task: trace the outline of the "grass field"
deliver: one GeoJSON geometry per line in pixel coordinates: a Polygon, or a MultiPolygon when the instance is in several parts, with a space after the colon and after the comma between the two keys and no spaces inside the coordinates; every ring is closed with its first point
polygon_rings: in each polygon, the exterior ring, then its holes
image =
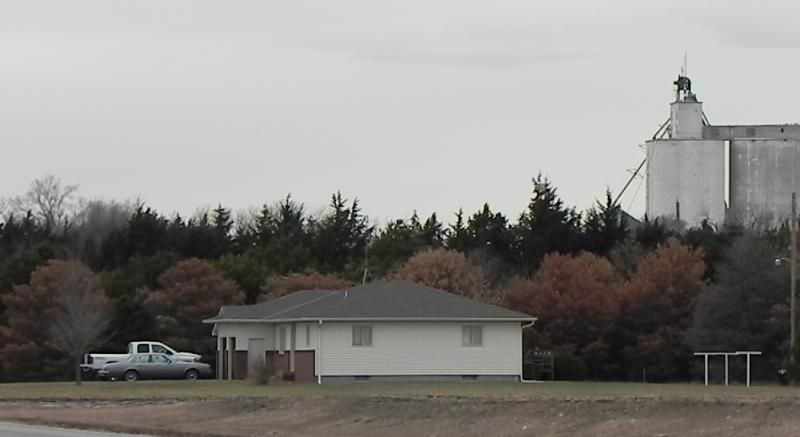
{"type": "Polygon", "coordinates": [[[721,398],[736,397],[759,398],[800,398],[800,387],[760,386],[746,387],[742,385],[706,387],[700,384],[661,384],[582,382],[504,383],[365,383],[321,385],[284,383],[262,386],[246,381],[138,381],[133,383],[123,382],[98,382],[92,381],[78,387],[73,383],[14,383],[0,384],[0,400],[35,399],[138,399],[161,398],[194,399],[243,397],[314,397],[427,396],[502,398],[570,397],[683,398],[721,398]]]}

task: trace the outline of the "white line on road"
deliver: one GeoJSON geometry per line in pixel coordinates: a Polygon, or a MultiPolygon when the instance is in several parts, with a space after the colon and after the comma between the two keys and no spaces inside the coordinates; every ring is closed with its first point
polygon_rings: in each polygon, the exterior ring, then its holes
{"type": "Polygon", "coordinates": [[[0,437],[147,437],[143,435],[125,434],[80,430],[63,428],[28,425],[5,422],[0,422],[0,437]]]}

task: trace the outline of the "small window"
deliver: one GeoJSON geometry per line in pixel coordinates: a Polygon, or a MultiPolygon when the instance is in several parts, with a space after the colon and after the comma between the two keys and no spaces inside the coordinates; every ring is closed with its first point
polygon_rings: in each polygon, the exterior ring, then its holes
{"type": "Polygon", "coordinates": [[[137,346],[137,353],[148,353],[150,352],[148,344],[141,344],[137,346]]]}
{"type": "Polygon", "coordinates": [[[310,347],[311,339],[311,327],[310,325],[306,325],[305,328],[305,343],[306,347],[310,347]]]}
{"type": "Polygon", "coordinates": [[[284,327],[280,327],[279,330],[279,353],[282,354],[285,352],[286,348],[286,328],[284,327]]]}
{"type": "Polygon", "coordinates": [[[352,335],[352,345],[354,346],[365,347],[372,346],[372,326],[353,326],[352,335]]]}
{"type": "Polygon", "coordinates": [[[482,326],[463,326],[463,341],[462,345],[466,347],[477,347],[482,346],[482,326]]]}

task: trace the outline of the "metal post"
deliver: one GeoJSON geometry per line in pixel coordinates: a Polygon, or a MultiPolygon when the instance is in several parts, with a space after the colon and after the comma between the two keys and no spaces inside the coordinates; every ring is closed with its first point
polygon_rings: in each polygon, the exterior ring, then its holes
{"type": "MultiPolygon", "coordinates": [[[[795,360],[796,334],[796,296],[797,274],[797,224],[796,201],[796,193],[792,192],[791,215],[791,222],[790,226],[791,232],[791,264],[790,268],[791,274],[790,301],[790,363],[794,364],[795,360]]],[[[792,376],[792,384],[795,384],[794,376],[792,376]]],[[[791,375],[794,375],[794,370],[791,375]]]]}
{"type": "Polygon", "coordinates": [[[725,352],[725,386],[728,386],[729,384],[729,369],[728,362],[729,354],[725,352]]]}
{"type": "Polygon", "coordinates": [[[218,335],[217,338],[217,380],[223,380],[224,354],[224,341],[222,336],[218,335]]]}
{"type": "Polygon", "coordinates": [[[228,357],[227,364],[227,380],[233,380],[234,354],[234,337],[227,337],[227,351],[228,357]]]}
{"type": "Polygon", "coordinates": [[[747,387],[750,387],[750,362],[751,354],[749,353],[746,354],[747,360],[747,370],[746,374],[747,382],[747,387]]]}

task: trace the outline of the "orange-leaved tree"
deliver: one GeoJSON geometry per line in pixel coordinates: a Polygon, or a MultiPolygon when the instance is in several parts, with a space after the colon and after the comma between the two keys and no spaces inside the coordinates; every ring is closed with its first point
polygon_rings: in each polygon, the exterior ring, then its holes
{"type": "Polygon", "coordinates": [[[262,292],[258,300],[268,300],[283,296],[297,291],[306,290],[339,290],[352,287],[353,283],[334,275],[328,274],[322,274],[315,271],[308,271],[303,273],[290,273],[286,275],[273,277],[267,279],[262,287],[262,292]]]}
{"type": "Polygon", "coordinates": [[[546,255],[533,279],[520,280],[513,284],[504,296],[504,306],[539,318],[526,338],[528,346],[555,350],[561,353],[574,354],[587,363],[591,376],[602,376],[610,363],[608,337],[612,332],[619,313],[620,299],[620,283],[613,267],[606,259],[586,252],[573,256],[557,254],[546,255]]]}
{"type": "Polygon", "coordinates": [[[193,258],[179,262],[159,276],[157,289],[145,289],[140,291],[144,307],[152,316],[156,322],[156,328],[161,340],[176,348],[200,354],[208,358],[212,356],[215,346],[210,334],[211,328],[201,322],[217,314],[221,306],[241,304],[244,300],[244,294],[233,281],[224,278],[209,261],[193,258]]]}
{"type": "Polygon", "coordinates": [[[706,268],[702,252],[683,245],[676,239],[671,239],[642,259],[622,292],[623,304],[617,332],[627,377],[638,379],[645,375],[650,380],[656,381],[663,380],[688,379],[692,351],[688,344],[686,334],[692,323],[693,310],[697,297],[706,286],[704,275],[706,268]]]}
{"type": "Polygon", "coordinates": [[[407,280],[427,286],[456,294],[474,298],[488,298],[488,284],[479,268],[474,265],[461,253],[456,251],[439,248],[423,251],[410,258],[392,277],[407,280]]]}

